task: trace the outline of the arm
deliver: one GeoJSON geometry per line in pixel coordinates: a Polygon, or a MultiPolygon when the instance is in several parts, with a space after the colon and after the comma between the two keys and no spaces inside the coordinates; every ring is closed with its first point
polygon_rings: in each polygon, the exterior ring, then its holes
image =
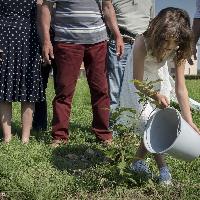
{"type": "Polygon", "coordinates": [[[176,77],[175,82],[175,90],[176,94],[181,110],[182,117],[195,129],[200,135],[200,131],[199,130],[193,122],[192,120],[191,109],[190,111],[189,101],[188,92],[185,84],[184,71],[185,61],[186,60],[182,61],[180,65],[177,65],[176,63],[175,72],[176,77]]]}
{"type": "Polygon", "coordinates": [[[105,19],[106,24],[110,30],[113,34],[116,41],[116,51],[119,56],[123,55],[124,51],[124,45],[123,40],[120,33],[118,26],[116,17],[113,5],[111,0],[103,0],[102,8],[105,19]]]}
{"type": "MultiPolygon", "coordinates": [[[[143,81],[144,71],[144,62],[146,54],[146,52],[143,36],[138,36],[140,37],[137,37],[134,44],[133,57],[133,79],[140,80],[138,81],[143,81]]],[[[141,89],[137,86],[139,85],[135,85],[135,87],[139,90],[141,89]]]]}
{"type": "MultiPolygon", "coordinates": [[[[146,54],[146,49],[143,36],[139,36],[141,37],[137,37],[135,43],[134,42],[133,59],[133,79],[138,81],[141,82],[143,81],[144,71],[144,62],[146,54]]],[[[161,94],[157,92],[152,90],[146,89],[140,84],[136,81],[134,82],[136,89],[145,94],[145,96],[148,96],[155,100],[159,105],[159,107],[164,108],[169,106],[169,102],[166,96],[162,95],[161,94]]]]}
{"type": "Polygon", "coordinates": [[[43,0],[37,0],[37,22],[36,20],[37,24],[37,29],[39,36],[41,33],[40,26],[40,22],[41,18],[40,20],[41,14],[41,9],[43,2],[43,0]]]}
{"type": "Polygon", "coordinates": [[[42,44],[42,52],[44,61],[48,64],[52,63],[51,62],[50,58],[54,59],[53,50],[52,44],[50,39],[50,35],[49,30],[50,32],[51,13],[53,8],[53,3],[50,3],[44,0],[44,1],[41,7],[40,8],[39,13],[39,17],[38,17],[40,21],[39,26],[40,24],[39,33],[40,31],[40,36],[42,44]]]}

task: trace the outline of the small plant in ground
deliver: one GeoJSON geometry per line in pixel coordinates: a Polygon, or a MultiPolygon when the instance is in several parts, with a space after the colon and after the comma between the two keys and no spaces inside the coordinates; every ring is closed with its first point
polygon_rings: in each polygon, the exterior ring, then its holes
{"type": "Polygon", "coordinates": [[[137,129],[139,122],[141,114],[144,111],[145,107],[149,102],[155,105],[155,107],[160,107],[160,104],[152,98],[157,92],[153,90],[155,84],[162,80],[152,81],[142,81],[134,80],[133,83],[139,87],[140,91],[138,89],[137,93],[139,97],[139,101],[143,106],[144,108],[139,114],[135,109],[122,107],[116,109],[112,113],[110,122],[114,137],[114,144],[109,149],[105,150],[105,154],[115,162],[119,175],[124,182],[134,183],[135,185],[135,181],[132,177],[134,176],[127,169],[132,161],[133,159],[133,155],[135,154],[133,146],[134,146],[137,140],[139,144],[139,139],[136,134],[137,134],[137,129]]]}

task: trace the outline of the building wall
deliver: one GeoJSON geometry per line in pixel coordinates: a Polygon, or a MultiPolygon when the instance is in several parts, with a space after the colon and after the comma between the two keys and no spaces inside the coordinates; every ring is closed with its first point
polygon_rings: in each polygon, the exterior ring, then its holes
{"type": "MultiPolygon", "coordinates": [[[[190,65],[187,61],[186,63],[185,68],[185,75],[197,75],[197,60],[194,60],[192,56],[193,64],[194,65],[190,65]]],[[[169,62],[168,64],[169,70],[172,75],[174,75],[175,71],[174,64],[173,62],[169,62]]]]}
{"type": "Polygon", "coordinates": [[[193,60],[193,63],[195,64],[191,65],[187,62],[186,61],[185,70],[185,75],[197,75],[197,60],[193,60]]]}

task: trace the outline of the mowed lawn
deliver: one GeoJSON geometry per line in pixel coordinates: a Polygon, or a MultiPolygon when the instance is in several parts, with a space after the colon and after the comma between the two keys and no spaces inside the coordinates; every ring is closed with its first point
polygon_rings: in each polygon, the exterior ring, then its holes
{"type": "MultiPolygon", "coordinates": [[[[190,162],[180,161],[167,156],[167,161],[171,170],[174,181],[173,187],[162,187],[152,180],[144,180],[129,171],[129,167],[139,142],[139,138],[131,133],[127,133],[121,138],[115,138],[113,146],[106,148],[96,142],[94,135],[90,132],[92,116],[91,111],[89,90],[85,79],[81,78],[78,82],[75,96],[73,102],[73,106],[71,118],[70,137],[69,143],[58,148],[54,149],[49,146],[51,140],[50,131],[51,128],[50,123],[52,115],[52,107],[51,102],[53,98],[54,94],[52,79],[49,80],[48,95],[49,131],[41,133],[32,133],[31,140],[28,145],[22,145],[20,141],[20,105],[16,102],[13,107],[13,131],[14,137],[10,144],[7,145],[0,143],[0,199],[25,200],[27,199],[34,200],[90,199],[107,200],[125,199],[126,200],[143,200],[147,199],[158,200],[162,199],[165,200],[189,199],[196,200],[200,199],[200,158],[190,162]]],[[[190,96],[200,102],[200,80],[188,80],[187,84],[190,96]]],[[[158,173],[156,165],[152,158],[152,155],[148,155],[147,162],[154,173],[158,173]]],[[[200,113],[194,112],[194,119],[200,128],[200,113]]]]}

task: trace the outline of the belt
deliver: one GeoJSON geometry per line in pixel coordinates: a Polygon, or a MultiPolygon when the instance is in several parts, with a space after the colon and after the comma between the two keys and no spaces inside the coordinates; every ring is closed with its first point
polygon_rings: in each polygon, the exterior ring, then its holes
{"type": "MultiPolygon", "coordinates": [[[[120,32],[122,36],[124,43],[131,44],[131,46],[134,42],[136,37],[136,34],[131,33],[123,29],[120,29],[120,32]]],[[[114,36],[111,32],[110,39],[113,40],[114,38],[114,36]]]]}
{"type": "Polygon", "coordinates": [[[134,34],[124,29],[120,28],[119,29],[121,34],[123,38],[124,43],[133,44],[136,37],[136,34],[134,34]]]}
{"type": "Polygon", "coordinates": [[[131,37],[125,36],[122,35],[122,36],[124,43],[127,43],[132,45],[134,43],[135,39],[131,37]]]}
{"type": "Polygon", "coordinates": [[[137,34],[132,33],[126,30],[125,29],[119,28],[121,35],[124,36],[130,37],[134,39],[135,39],[137,34]]]}
{"type": "MultiPolygon", "coordinates": [[[[132,44],[134,43],[135,39],[131,37],[127,36],[123,36],[122,34],[123,42],[125,43],[133,45],[132,44]]],[[[112,34],[110,37],[111,40],[114,40],[114,36],[112,34]]]]}

